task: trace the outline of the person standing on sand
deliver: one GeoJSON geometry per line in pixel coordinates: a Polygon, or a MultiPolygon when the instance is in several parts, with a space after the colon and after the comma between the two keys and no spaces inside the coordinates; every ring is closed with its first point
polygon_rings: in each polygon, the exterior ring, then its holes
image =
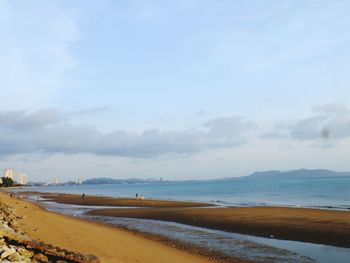
{"type": "Polygon", "coordinates": [[[144,199],[144,198],[143,194],[141,194],[140,199],[141,203],[144,199]]]}
{"type": "Polygon", "coordinates": [[[82,194],[82,199],[86,198],[85,197],[85,193],[82,194]]]}
{"type": "Polygon", "coordinates": [[[137,192],[135,196],[136,198],[137,201],[139,199],[138,194],[137,192]]]}

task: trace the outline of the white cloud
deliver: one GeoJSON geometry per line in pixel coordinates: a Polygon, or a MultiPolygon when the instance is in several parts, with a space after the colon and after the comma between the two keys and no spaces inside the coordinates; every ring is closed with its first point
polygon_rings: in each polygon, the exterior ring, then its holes
{"type": "Polygon", "coordinates": [[[39,111],[32,113],[21,111],[0,112],[0,154],[7,156],[19,154],[55,154],[59,153],[68,154],[89,153],[87,154],[135,157],[153,157],[164,156],[172,154],[179,155],[196,153],[211,149],[231,147],[243,144],[246,140],[246,132],[251,129],[255,128],[255,125],[238,117],[228,117],[213,119],[206,122],[203,126],[196,129],[176,130],[170,130],[162,131],[157,129],[147,130],[140,133],[118,130],[110,133],[104,134],[89,126],[85,125],[72,125],[67,116],[62,114],[55,110],[49,109],[39,111]]]}
{"type": "Polygon", "coordinates": [[[298,140],[318,140],[327,141],[334,139],[350,138],[350,109],[343,105],[339,104],[329,104],[320,106],[314,107],[312,116],[294,121],[287,121],[283,124],[280,124],[271,131],[263,135],[262,137],[279,138],[290,138],[298,140]]]}

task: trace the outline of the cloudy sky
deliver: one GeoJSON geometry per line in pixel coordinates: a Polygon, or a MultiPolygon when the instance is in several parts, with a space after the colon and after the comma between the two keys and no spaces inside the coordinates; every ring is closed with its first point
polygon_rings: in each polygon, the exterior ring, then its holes
{"type": "Polygon", "coordinates": [[[18,171],[28,174],[30,180],[48,181],[58,177],[61,181],[97,177],[130,178],[201,179],[245,175],[257,170],[312,168],[323,168],[350,171],[350,18],[348,14],[350,2],[346,0],[329,1],[323,0],[251,0],[217,1],[195,0],[149,1],[135,0],[116,1],[110,0],[90,1],[50,0],[0,0],[0,168],[13,167],[18,171]]]}

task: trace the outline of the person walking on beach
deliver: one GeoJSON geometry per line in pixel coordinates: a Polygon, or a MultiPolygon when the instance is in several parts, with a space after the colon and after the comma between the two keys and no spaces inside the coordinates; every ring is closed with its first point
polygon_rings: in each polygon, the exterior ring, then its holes
{"type": "Polygon", "coordinates": [[[140,199],[141,203],[144,199],[144,198],[143,194],[141,194],[140,199]]]}
{"type": "Polygon", "coordinates": [[[85,197],[85,193],[82,194],[82,199],[86,198],[85,197]]]}
{"type": "Polygon", "coordinates": [[[139,199],[138,194],[137,192],[135,196],[136,198],[137,201],[139,199]]]}

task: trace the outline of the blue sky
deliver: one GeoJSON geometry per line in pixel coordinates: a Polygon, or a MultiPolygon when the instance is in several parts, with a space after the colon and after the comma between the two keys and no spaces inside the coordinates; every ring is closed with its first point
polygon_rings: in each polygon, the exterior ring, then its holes
{"type": "Polygon", "coordinates": [[[280,1],[206,1],[190,0],[160,1],[46,1],[42,0],[24,1],[0,0],[0,55],[0,95],[2,102],[0,109],[0,167],[12,166],[28,175],[34,180],[51,180],[57,176],[62,180],[103,176],[119,178],[132,177],[161,177],[171,179],[194,179],[244,175],[257,170],[273,169],[324,168],[339,170],[350,170],[346,157],[349,153],[350,135],[350,92],[349,83],[350,49],[349,18],[347,12],[350,7],[349,1],[298,0],[280,1]]]}

